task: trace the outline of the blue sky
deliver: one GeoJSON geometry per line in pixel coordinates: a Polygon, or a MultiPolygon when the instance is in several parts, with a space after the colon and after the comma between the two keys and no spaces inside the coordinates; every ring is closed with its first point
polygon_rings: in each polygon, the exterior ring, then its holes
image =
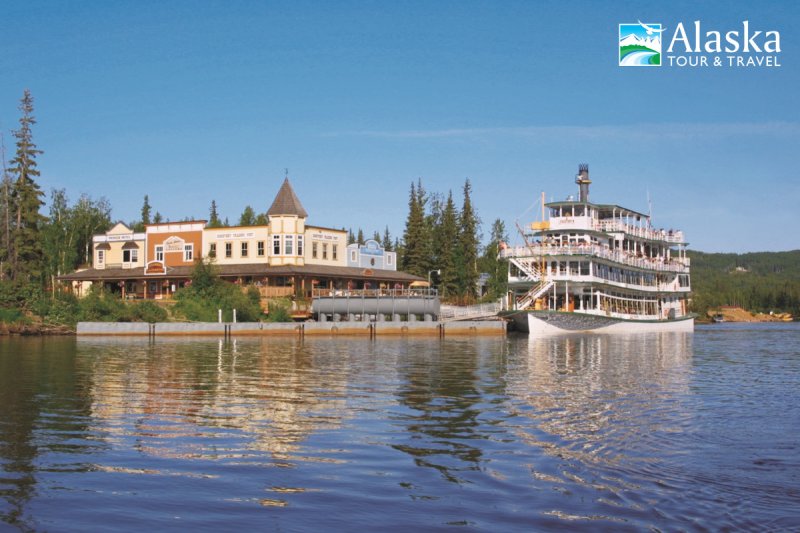
{"type": "Polygon", "coordinates": [[[576,193],[574,178],[579,162],[591,165],[591,200],[646,210],[648,193],[656,226],[684,229],[693,249],[735,252],[800,249],[800,180],[794,175],[800,140],[798,29],[800,5],[795,2],[448,2],[176,2],[25,2],[2,2],[3,30],[0,34],[0,129],[10,152],[21,93],[28,87],[36,99],[35,141],[46,152],[39,158],[43,191],[64,187],[73,200],[83,193],[109,198],[115,219],[137,219],[144,194],[167,219],[206,218],[212,198],[233,223],[246,205],[266,211],[280,185],[286,168],[313,225],[403,232],[410,183],[421,178],[427,190],[459,195],[468,176],[485,234],[494,218],[502,218],[513,235],[514,221],[532,221],[541,190],[552,200],[576,193]],[[780,68],[639,68],[618,66],[618,24],[638,20],[662,23],[670,34],[676,23],[702,20],[704,31],[740,29],[744,19],[753,29],[781,31],[780,68]]]}

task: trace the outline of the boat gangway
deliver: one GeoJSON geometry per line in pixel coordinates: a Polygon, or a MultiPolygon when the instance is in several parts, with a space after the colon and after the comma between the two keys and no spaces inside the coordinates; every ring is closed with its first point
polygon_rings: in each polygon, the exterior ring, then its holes
{"type": "Polygon", "coordinates": [[[446,322],[464,320],[472,320],[484,318],[496,317],[502,309],[502,302],[493,302],[466,306],[440,305],[439,322],[446,322]]]}

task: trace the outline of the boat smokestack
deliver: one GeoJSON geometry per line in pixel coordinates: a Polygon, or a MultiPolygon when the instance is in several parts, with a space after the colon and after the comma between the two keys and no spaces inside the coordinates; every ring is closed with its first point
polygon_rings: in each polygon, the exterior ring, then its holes
{"type": "Polygon", "coordinates": [[[579,171],[576,177],[576,182],[579,186],[579,202],[585,203],[589,201],[589,186],[591,182],[589,178],[589,171],[588,164],[582,163],[584,164],[579,164],[579,171]]]}

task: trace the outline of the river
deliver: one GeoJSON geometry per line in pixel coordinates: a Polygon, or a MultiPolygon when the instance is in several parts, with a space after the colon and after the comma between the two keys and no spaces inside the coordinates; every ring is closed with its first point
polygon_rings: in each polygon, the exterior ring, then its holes
{"type": "Polygon", "coordinates": [[[658,334],[530,339],[526,336],[444,338],[243,338],[234,340],[99,338],[3,338],[0,346],[0,529],[31,531],[359,531],[724,530],[799,530],[800,522],[800,328],[797,324],[721,324],[698,327],[694,334],[658,334]]]}

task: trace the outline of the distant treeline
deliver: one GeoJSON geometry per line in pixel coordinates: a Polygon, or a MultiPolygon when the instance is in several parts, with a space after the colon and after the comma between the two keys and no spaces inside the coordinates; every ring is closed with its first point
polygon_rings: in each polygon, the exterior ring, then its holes
{"type": "Polygon", "coordinates": [[[695,312],[704,314],[708,309],[721,306],[738,306],[750,311],[771,312],[789,312],[796,316],[800,315],[800,250],[784,252],[763,252],[742,254],[690,252],[693,298],[692,306],[695,312]]]}

